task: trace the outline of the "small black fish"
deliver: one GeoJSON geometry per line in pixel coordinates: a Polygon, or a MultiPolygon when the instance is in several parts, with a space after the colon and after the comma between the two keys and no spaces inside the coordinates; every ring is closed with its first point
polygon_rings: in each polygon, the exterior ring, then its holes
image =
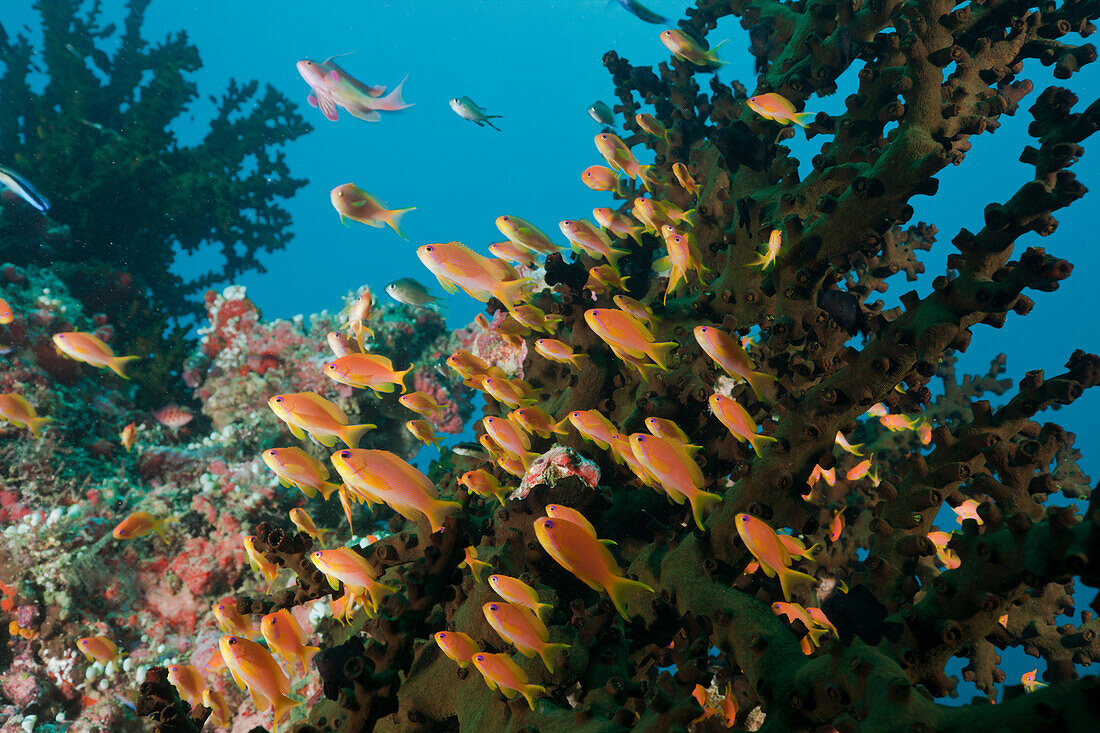
{"type": "Polygon", "coordinates": [[[749,51],[755,60],[755,71],[758,75],[767,73],[768,67],[768,54],[771,49],[771,45],[769,41],[770,29],[770,23],[765,21],[752,26],[748,29],[750,41],[749,51]]]}
{"type": "Polygon", "coordinates": [[[861,307],[857,298],[849,292],[835,289],[829,289],[821,296],[820,305],[830,316],[834,320],[851,335],[862,333],[866,336],[869,332],[866,316],[861,307]]]}
{"type": "Polygon", "coordinates": [[[743,164],[752,170],[758,172],[765,167],[767,160],[767,153],[765,143],[753,133],[750,127],[742,121],[736,121],[726,126],[718,129],[711,133],[710,138],[724,158],[727,169],[731,174],[735,172],[739,164],[743,164]]]}
{"type": "Polygon", "coordinates": [[[884,622],[889,612],[864,585],[856,585],[847,593],[837,593],[831,596],[821,604],[821,609],[836,628],[839,640],[845,645],[850,645],[854,636],[858,636],[866,643],[873,646],[878,644],[884,637],[893,642],[898,642],[903,631],[902,624],[895,622],[884,622]]]}
{"type": "Polygon", "coordinates": [[[740,227],[745,229],[747,233],[751,233],[751,225],[752,213],[751,208],[754,202],[748,196],[737,200],[736,205],[736,209],[738,216],[738,222],[740,227]]]}

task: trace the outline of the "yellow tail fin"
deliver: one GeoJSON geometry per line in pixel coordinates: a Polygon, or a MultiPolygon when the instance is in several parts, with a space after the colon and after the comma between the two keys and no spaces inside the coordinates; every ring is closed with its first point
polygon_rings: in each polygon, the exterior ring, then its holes
{"type": "Polygon", "coordinates": [[[749,384],[755,395],[758,400],[763,400],[762,391],[765,383],[772,382],[776,382],[777,378],[771,375],[761,372],[750,372],[745,378],[749,384]]]}
{"type": "Polygon", "coordinates": [[[555,661],[558,654],[563,651],[571,647],[567,644],[546,643],[538,652],[549,672],[553,674],[555,670],[555,661]]]}
{"type": "Polygon", "coordinates": [[[408,208],[388,211],[383,220],[387,224],[403,239],[408,239],[398,228],[401,218],[407,213],[416,209],[416,207],[412,207],[408,208]]]}
{"type": "Polygon", "coordinates": [[[704,510],[715,505],[723,500],[722,496],[713,493],[699,491],[689,498],[693,516],[695,522],[700,531],[705,531],[703,524],[703,516],[704,510]]]}
{"type": "Polygon", "coordinates": [[[123,378],[129,379],[124,370],[126,365],[130,362],[142,358],[138,356],[119,356],[111,359],[107,365],[110,369],[123,378]]]}
{"type": "Polygon", "coordinates": [[[428,507],[425,513],[430,523],[433,533],[440,531],[446,518],[453,512],[462,508],[460,503],[452,501],[443,501],[433,500],[428,507]]]}
{"type": "Polygon", "coordinates": [[[778,569],[778,575],[785,601],[789,602],[791,597],[790,592],[791,584],[796,581],[803,580],[807,581],[816,586],[818,580],[814,577],[802,572],[796,571],[790,568],[784,567],[778,569]]]}
{"type": "Polygon", "coordinates": [[[625,609],[625,597],[628,592],[634,590],[643,590],[653,593],[653,588],[641,582],[625,578],[626,577],[615,576],[611,583],[606,588],[609,596],[616,609],[625,620],[629,621],[629,617],[625,609]]]}
{"type": "Polygon", "coordinates": [[[350,448],[357,448],[362,435],[371,430],[377,427],[372,424],[362,424],[358,425],[351,425],[345,426],[340,430],[339,435],[340,439],[350,448]]]}

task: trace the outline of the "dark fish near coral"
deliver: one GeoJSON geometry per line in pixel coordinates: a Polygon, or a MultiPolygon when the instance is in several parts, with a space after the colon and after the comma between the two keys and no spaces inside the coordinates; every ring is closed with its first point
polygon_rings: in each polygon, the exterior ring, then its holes
{"type": "Polygon", "coordinates": [[[766,21],[752,26],[748,29],[750,41],[749,51],[755,60],[755,71],[758,75],[767,73],[768,67],[768,53],[772,48],[769,38],[770,32],[770,23],[766,21]]]}
{"type": "Polygon", "coordinates": [[[614,116],[612,111],[608,105],[601,101],[595,101],[587,110],[589,116],[601,125],[610,126],[614,126],[614,116]]]}
{"type": "Polygon", "coordinates": [[[40,212],[44,212],[50,208],[50,203],[44,196],[39,193],[29,181],[16,172],[0,165],[0,184],[9,189],[40,212]]]}
{"type": "Polygon", "coordinates": [[[655,24],[663,24],[668,22],[667,18],[649,9],[637,0],[616,0],[625,10],[641,20],[648,23],[655,24]]]}
{"type": "Polygon", "coordinates": [[[868,326],[865,314],[860,306],[858,299],[849,292],[833,289],[825,292],[821,297],[820,305],[835,321],[851,335],[855,335],[857,332],[868,333],[868,326]]]}
{"type": "Polygon", "coordinates": [[[839,640],[846,645],[850,645],[855,635],[870,645],[877,645],[884,637],[894,643],[899,640],[903,630],[902,624],[895,622],[884,622],[889,612],[864,585],[856,585],[847,593],[838,593],[831,596],[821,604],[821,609],[836,627],[839,640]]]}
{"type": "Polygon", "coordinates": [[[413,278],[402,278],[392,282],[386,286],[386,292],[393,299],[403,304],[415,307],[427,307],[440,299],[430,294],[425,286],[413,278]]]}
{"type": "Polygon", "coordinates": [[[736,121],[711,133],[710,139],[725,159],[726,166],[730,173],[734,172],[739,164],[744,164],[752,170],[758,172],[765,167],[767,160],[766,147],[764,142],[756,136],[748,125],[741,121],[736,121]]]}

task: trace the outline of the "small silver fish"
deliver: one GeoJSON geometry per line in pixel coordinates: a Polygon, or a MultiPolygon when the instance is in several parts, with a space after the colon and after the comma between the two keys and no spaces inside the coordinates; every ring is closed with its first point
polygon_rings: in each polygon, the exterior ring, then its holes
{"type": "Polygon", "coordinates": [[[386,286],[386,291],[389,296],[400,303],[414,307],[426,307],[440,299],[430,294],[425,286],[413,278],[402,278],[392,282],[386,286]]]}
{"type": "Polygon", "coordinates": [[[44,212],[50,208],[50,202],[34,188],[32,184],[16,172],[0,165],[0,184],[9,189],[39,211],[44,212]]]}
{"type": "Polygon", "coordinates": [[[500,131],[497,127],[487,120],[502,117],[501,115],[489,115],[485,114],[485,110],[481,108],[468,97],[452,98],[449,103],[453,111],[464,119],[471,121],[480,126],[488,125],[494,129],[500,131]]]}
{"type": "Polygon", "coordinates": [[[599,124],[607,126],[614,126],[614,116],[610,107],[602,101],[595,101],[587,110],[588,114],[599,124]]]}
{"type": "Polygon", "coordinates": [[[480,444],[467,442],[452,445],[452,451],[456,454],[465,457],[486,461],[490,461],[490,456],[480,444]]]}

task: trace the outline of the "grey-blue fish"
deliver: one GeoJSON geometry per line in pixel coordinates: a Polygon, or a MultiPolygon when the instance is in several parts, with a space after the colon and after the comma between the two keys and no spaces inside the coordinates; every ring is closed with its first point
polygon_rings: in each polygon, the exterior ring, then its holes
{"type": "Polygon", "coordinates": [[[488,120],[503,117],[500,115],[490,115],[482,108],[466,96],[458,98],[454,98],[449,101],[452,110],[462,118],[473,122],[479,126],[488,125],[494,129],[499,131],[499,129],[488,120]]]}
{"type": "Polygon", "coordinates": [[[386,292],[393,299],[403,304],[415,307],[426,307],[439,300],[437,296],[431,295],[423,284],[412,278],[402,278],[392,282],[386,286],[386,292]]]}
{"type": "Polygon", "coordinates": [[[587,110],[588,114],[599,124],[607,126],[614,126],[614,117],[613,112],[609,106],[602,101],[595,101],[587,110]]]}
{"type": "Polygon", "coordinates": [[[617,0],[619,5],[636,17],[645,22],[653,24],[663,24],[668,22],[667,18],[649,9],[637,0],[617,0]]]}
{"type": "Polygon", "coordinates": [[[40,212],[44,212],[50,208],[50,203],[43,195],[38,192],[28,180],[16,172],[0,165],[0,184],[9,189],[40,212]]]}

